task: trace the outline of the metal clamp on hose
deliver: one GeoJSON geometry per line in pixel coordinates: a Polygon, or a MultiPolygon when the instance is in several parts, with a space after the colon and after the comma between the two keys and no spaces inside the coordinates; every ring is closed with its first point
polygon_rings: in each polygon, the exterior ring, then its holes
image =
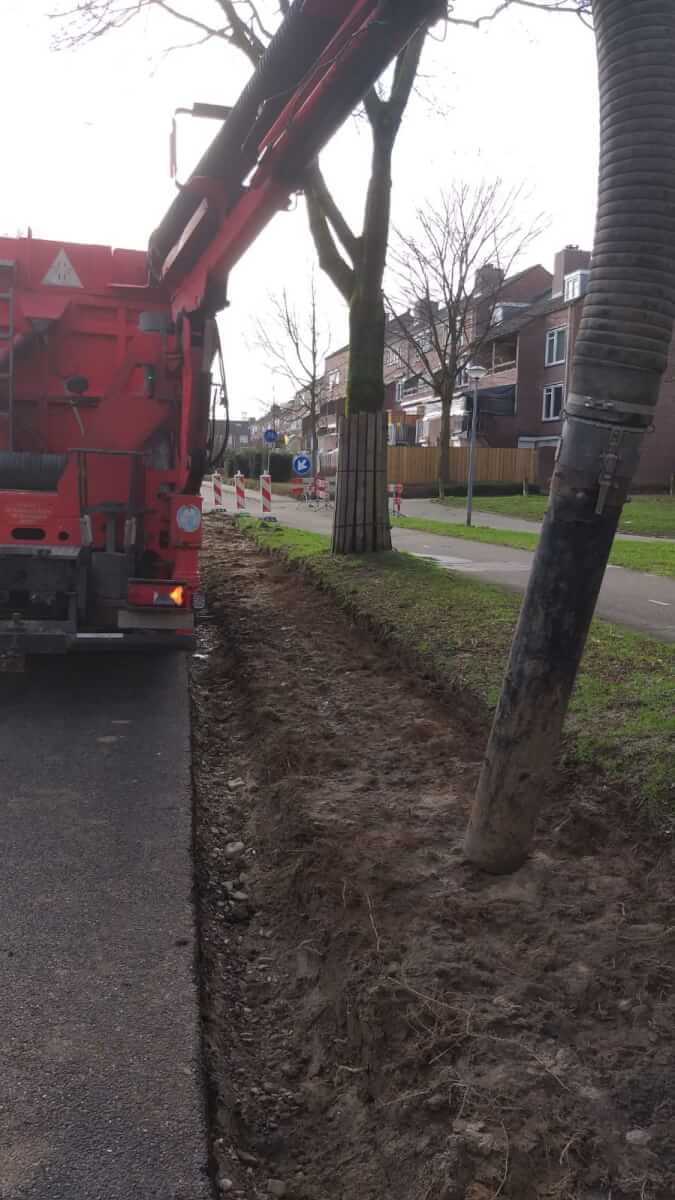
{"type": "Polygon", "coordinates": [[[582,417],[569,412],[566,405],[564,427],[556,461],[557,467],[562,474],[575,479],[584,486],[590,488],[597,485],[598,491],[595,515],[602,516],[611,490],[620,488],[622,484],[627,487],[638,465],[642,441],[645,432],[644,428],[632,428],[593,419],[590,413],[582,417]]]}
{"type": "Polygon", "coordinates": [[[615,425],[625,417],[626,421],[621,424],[628,428],[635,425],[634,419],[637,415],[643,419],[642,425],[646,430],[651,424],[654,410],[652,404],[635,404],[616,399],[601,400],[590,395],[584,396],[570,391],[565,404],[565,411],[568,416],[579,419],[615,425]]]}

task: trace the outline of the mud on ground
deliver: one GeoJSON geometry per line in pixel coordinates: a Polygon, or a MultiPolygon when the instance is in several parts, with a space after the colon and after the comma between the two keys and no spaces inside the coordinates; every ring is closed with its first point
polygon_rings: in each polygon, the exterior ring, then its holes
{"type": "Polygon", "coordinates": [[[614,798],[594,794],[590,783],[553,797],[533,859],[515,877],[483,877],[462,863],[461,840],[484,738],[463,728],[462,713],[349,622],[331,599],[250,546],[231,525],[210,523],[203,565],[211,603],[192,670],[196,839],[207,1069],[210,1083],[214,1170],[221,1196],[329,1200],[671,1200],[675,1195],[674,934],[671,851],[650,841],[614,798]]]}

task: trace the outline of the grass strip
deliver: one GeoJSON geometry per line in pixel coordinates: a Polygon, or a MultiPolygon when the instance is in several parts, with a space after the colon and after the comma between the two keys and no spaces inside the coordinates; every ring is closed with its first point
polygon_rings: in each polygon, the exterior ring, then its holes
{"type": "MultiPolygon", "coordinates": [[[[540,535],[535,532],[495,529],[482,526],[472,526],[439,520],[404,516],[392,518],[393,527],[415,530],[431,534],[531,551],[535,551],[540,535]]],[[[675,542],[661,541],[639,542],[615,541],[610,556],[610,564],[633,570],[661,575],[675,578],[675,542]]]]}
{"type": "MultiPolygon", "coordinates": [[[[272,551],[306,571],[313,580],[332,591],[340,603],[396,644],[440,682],[477,703],[486,723],[497,701],[520,600],[507,590],[441,569],[431,562],[400,553],[358,557],[332,557],[327,536],[245,519],[240,526],[263,550],[272,551]]],[[[566,727],[565,754],[569,760],[595,769],[636,804],[648,805],[653,820],[662,828],[670,828],[675,812],[675,647],[605,622],[593,623],[566,727]]]]}
{"type": "MultiPolygon", "coordinates": [[[[624,508],[619,528],[621,532],[654,537],[675,538],[675,498],[666,495],[652,496],[636,495],[624,508]]],[[[473,504],[477,511],[541,522],[548,503],[547,495],[514,495],[491,497],[476,496],[473,504]]],[[[440,504],[452,508],[465,507],[465,499],[458,497],[446,497],[440,504]]]]}

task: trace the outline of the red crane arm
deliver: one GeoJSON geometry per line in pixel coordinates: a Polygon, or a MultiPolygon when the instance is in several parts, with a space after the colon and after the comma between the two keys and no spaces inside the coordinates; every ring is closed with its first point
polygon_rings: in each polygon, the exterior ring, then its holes
{"type": "Polygon", "coordinates": [[[301,186],[302,174],[417,29],[441,16],[446,6],[438,0],[296,0],[237,104],[150,241],[150,259],[154,277],[169,289],[174,315],[199,311],[207,317],[224,305],[226,276],[277,211],[287,208],[290,195],[301,186]]]}

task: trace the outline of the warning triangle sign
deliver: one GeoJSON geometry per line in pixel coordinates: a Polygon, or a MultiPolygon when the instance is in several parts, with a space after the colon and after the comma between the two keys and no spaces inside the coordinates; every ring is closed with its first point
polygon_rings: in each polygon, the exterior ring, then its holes
{"type": "Polygon", "coordinates": [[[66,252],[63,248],[57,255],[43,279],[41,284],[48,285],[83,288],[83,285],[66,252]]]}

